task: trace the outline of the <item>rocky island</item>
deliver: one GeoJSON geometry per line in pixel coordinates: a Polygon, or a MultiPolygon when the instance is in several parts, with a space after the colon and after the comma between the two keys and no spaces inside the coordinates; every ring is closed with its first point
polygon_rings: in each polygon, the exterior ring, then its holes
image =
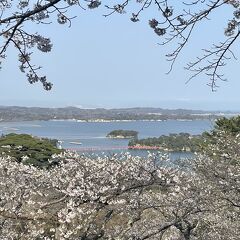
{"type": "Polygon", "coordinates": [[[125,139],[137,139],[138,135],[138,132],[137,131],[129,130],[114,130],[109,133],[107,135],[108,138],[125,139]]]}

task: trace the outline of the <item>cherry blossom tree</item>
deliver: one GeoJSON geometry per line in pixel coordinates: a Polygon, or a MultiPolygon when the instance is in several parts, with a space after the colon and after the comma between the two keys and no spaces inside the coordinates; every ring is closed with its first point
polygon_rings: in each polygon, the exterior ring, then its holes
{"type": "Polygon", "coordinates": [[[4,239],[106,239],[174,239],[178,240],[183,239],[193,240],[200,239],[226,239],[237,240],[240,234],[239,183],[239,150],[239,137],[230,138],[221,131],[214,145],[209,145],[212,155],[206,153],[196,156],[195,160],[186,161],[179,167],[175,165],[164,155],[150,155],[145,159],[127,154],[98,157],[80,155],[70,152],[66,152],[60,155],[53,156],[53,160],[57,158],[62,161],[61,165],[47,171],[18,163],[7,157],[1,158],[0,173],[0,221],[1,225],[0,236],[4,239]]]}
{"type": "Polygon", "coordinates": [[[105,11],[104,17],[108,17],[115,13],[131,13],[130,19],[134,22],[138,22],[143,14],[150,14],[149,19],[149,25],[160,38],[161,45],[173,44],[173,49],[166,57],[171,63],[171,70],[180,53],[191,39],[194,29],[200,24],[211,17],[213,13],[217,14],[222,8],[229,9],[232,13],[232,19],[228,20],[229,16],[226,16],[226,23],[223,27],[223,32],[225,36],[219,43],[214,43],[215,39],[213,41],[213,46],[208,49],[203,49],[203,56],[197,56],[197,59],[190,62],[186,68],[193,73],[191,79],[203,74],[207,76],[212,90],[216,89],[218,80],[224,80],[222,68],[223,69],[228,59],[235,58],[234,52],[232,48],[239,38],[239,30],[240,4],[239,0],[188,0],[184,1],[156,0],[137,0],[131,5],[129,0],[122,1],[117,1],[111,6],[108,1],[92,0],[19,0],[15,1],[11,0],[2,0],[0,3],[0,9],[1,13],[0,18],[0,64],[7,56],[8,48],[12,46],[16,48],[18,52],[18,59],[20,63],[20,70],[26,74],[27,78],[30,83],[41,82],[46,90],[51,90],[52,84],[47,81],[47,76],[40,76],[38,71],[40,67],[31,62],[31,56],[37,49],[42,52],[49,53],[53,47],[51,41],[47,36],[43,36],[37,33],[29,32],[25,26],[25,22],[30,22],[40,24],[52,23],[57,21],[60,24],[66,24],[71,25],[72,17],[68,13],[68,8],[79,7],[81,10],[94,9],[104,5],[105,11]],[[157,18],[151,17],[151,11],[147,10],[153,8],[157,9],[160,12],[157,18]]]}

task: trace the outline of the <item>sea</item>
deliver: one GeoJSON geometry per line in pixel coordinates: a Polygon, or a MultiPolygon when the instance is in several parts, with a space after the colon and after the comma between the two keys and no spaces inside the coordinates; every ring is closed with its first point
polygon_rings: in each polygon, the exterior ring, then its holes
{"type": "MultiPolygon", "coordinates": [[[[83,154],[109,155],[115,153],[129,152],[131,154],[135,156],[147,156],[150,151],[142,150],[131,150],[127,149],[129,139],[110,139],[105,136],[113,130],[117,130],[121,129],[126,130],[134,130],[138,132],[138,138],[158,137],[162,135],[168,135],[172,133],[181,133],[181,132],[193,134],[201,134],[202,132],[211,130],[215,123],[211,120],[178,120],[156,121],[130,121],[96,122],[81,122],[74,120],[52,120],[48,121],[37,121],[15,122],[0,122],[0,134],[17,133],[26,133],[34,136],[50,138],[59,140],[62,148],[71,150],[83,154]]],[[[186,158],[191,157],[193,153],[174,152],[169,154],[171,159],[186,158]]]]}

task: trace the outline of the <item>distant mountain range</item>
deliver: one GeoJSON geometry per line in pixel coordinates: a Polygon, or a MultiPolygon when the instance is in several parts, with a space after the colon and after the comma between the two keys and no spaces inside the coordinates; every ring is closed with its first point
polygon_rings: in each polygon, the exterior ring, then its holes
{"type": "Polygon", "coordinates": [[[167,120],[174,119],[185,120],[208,119],[215,119],[221,116],[228,116],[237,115],[239,112],[223,111],[225,112],[215,111],[189,110],[187,109],[173,109],[151,108],[140,108],[142,107],[134,108],[104,109],[105,108],[87,109],[83,109],[75,107],[53,108],[30,107],[8,106],[0,106],[0,121],[22,121],[45,120],[73,120],[73,119],[81,121],[112,121],[135,120],[167,120]]]}

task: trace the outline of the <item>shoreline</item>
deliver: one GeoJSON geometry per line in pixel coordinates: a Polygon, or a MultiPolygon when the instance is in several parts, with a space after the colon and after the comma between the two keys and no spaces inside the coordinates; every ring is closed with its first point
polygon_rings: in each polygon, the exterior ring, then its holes
{"type": "Polygon", "coordinates": [[[160,150],[166,152],[185,152],[189,153],[192,151],[188,150],[177,150],[165,148],[157,146],[151,146],[144,145],[140,146],[128,146],[128,149],[133,150],[160,150]]]}
{"type": "Polygon", "coordinates": [[[26,122],[69,122],[88,123],[103,123],[128,122],[157,122],[176,121],[182,122],[201,121],[214,121],[218,118],[205,118],[187,119],[178,118],[176,119],[170,118],[168,119],[163,119],[165,120],[157,119],[158,120],[152,119],[148,119],[130,120],[106,120],[102,119],[90,120],[70,119],[51,119],[45,120],[41,119],[29,120],[0,120],[0,124],[3,123],[7,123],[26,122]]]}
{"type": "MultiPolygon", "coordinates": [[[[170,118],[168,119],[163,119],[165,120],[157,119],[150,119],[128,120],[109,120],[101,119],[91,120],[87,120],[69,119],[59,119],[41,120],[31,120],[34,121],[68,121],[72,122],[95,123],[103,123],[120,122],[156,122],[173,121],[200,121],[205,120],[209,121],[209,119],[208,118],[204,118],[188,119],[177,118],[177,119],[170,118]]],[[[210,120],[214,120],[216,119],[212,119],[210,120]]]]}

